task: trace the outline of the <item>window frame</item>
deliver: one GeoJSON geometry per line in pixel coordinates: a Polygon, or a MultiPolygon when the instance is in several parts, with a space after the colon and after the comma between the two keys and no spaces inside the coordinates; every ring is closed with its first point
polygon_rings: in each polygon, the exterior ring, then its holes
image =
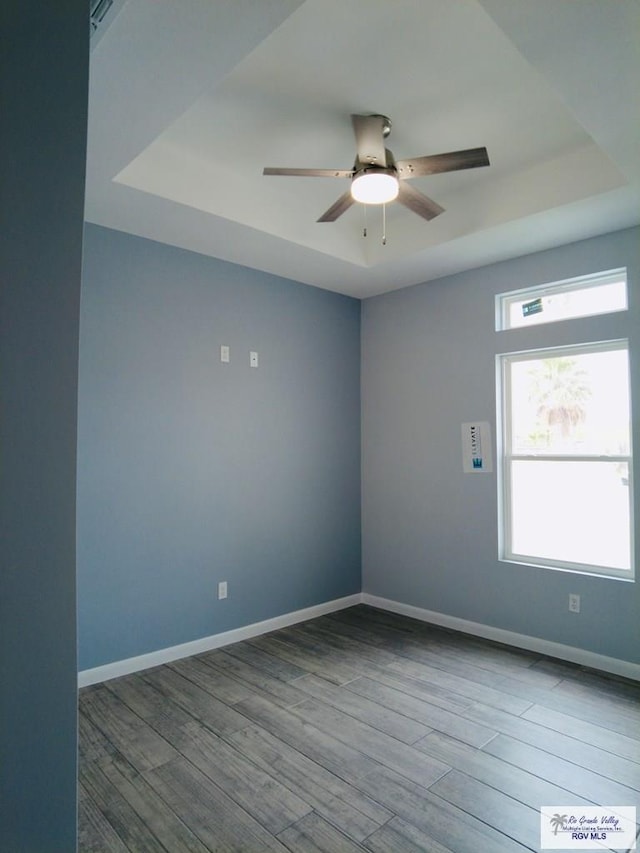
{"type": "MultiPolygon", "coordinates": [[[[614,340],[546,347],[496,354],[498,421],[501,427],[499,434],[500,444],[498,458],[499,462],[498,483],[499,557],[500,561],[629,581],[635,581],[634,502],[633,475],[632,419],[630,415],[628,455],[541,453],[514,453],[512,446],[511,363],[544,358],[560,357],[564,354],[577,355],[587,353],[624,350],[630,361],[630,347],[628,338],[619,338],[614,340]],[[626,569],[547,558],[514,552],[512,545],[512,467],[514,461],[524,461],[609,463],[622,462],[628,465],[630,528],[629,536],[630,556],[630,568],[626,569]]],[[[628,373],[628,399],[631,407],[630,373],[628,373]]]]}

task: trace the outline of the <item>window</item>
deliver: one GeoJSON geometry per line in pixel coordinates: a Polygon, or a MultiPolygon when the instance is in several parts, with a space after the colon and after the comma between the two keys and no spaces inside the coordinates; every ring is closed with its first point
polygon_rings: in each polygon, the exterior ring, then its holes
{"type": "MultiPolygon", "coordinates": [[[[500,556],[502,560],[633,580],[633,500],[629,356],[627,339],[549,348],[549,332],[544,337],[545,348],[499,355],[499,412],[501,431],[499,494],[500,516],[500,556]]],[[[627,310],[626,269],[619,269],[510,292],[496,297],[496,327],[498,331],[627,310]]]]}
{"type": "Polygon", "coordinates": [[[502,398],[501,559],[631,579],[633,575],[632,475],[628,344],[623,340],[499,355],[502,398]]]}
{"type": "Polygon", "coordinates": [[[589,316],[623,310],[627,309],[626,269],[618,269],[589,276],[572,279],[499,295],[496,299],[496,327],[497,331],[580,317],[589,316]]]}

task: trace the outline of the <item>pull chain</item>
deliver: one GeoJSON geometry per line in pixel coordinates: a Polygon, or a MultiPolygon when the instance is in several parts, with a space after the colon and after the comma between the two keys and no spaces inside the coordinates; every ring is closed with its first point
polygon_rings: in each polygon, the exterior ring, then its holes
{"type": "Polygon", "coordinates": [[[363,237],[367,238],[367,205],[363,203],[362,207],[363,207],[364,220],[363,237]]]}
{"type": "Polygon", "coordinates": [[[383,219],[382,240],[382,245],[386,245],[386,204],[382,204],[383,212],[383,219]]]}

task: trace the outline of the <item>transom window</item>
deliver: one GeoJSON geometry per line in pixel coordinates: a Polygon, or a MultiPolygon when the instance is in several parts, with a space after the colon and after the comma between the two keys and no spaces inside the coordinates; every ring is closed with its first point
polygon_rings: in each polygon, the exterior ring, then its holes
{"type": "Polygon", "coordinates": [[[498,331],[623,310],[627,309],[626,269],[622,268],[589,276],[576,278],[515,291],[496,297],[496,327],[498,331]]]}

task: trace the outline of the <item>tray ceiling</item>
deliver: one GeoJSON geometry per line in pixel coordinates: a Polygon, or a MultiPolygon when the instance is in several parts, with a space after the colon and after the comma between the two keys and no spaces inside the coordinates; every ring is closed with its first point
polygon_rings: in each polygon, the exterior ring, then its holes
{"type": "Polygon", "coordinates": [[[637,223],[640,218],[638,157],[639,121],[619,99],[627,87],[638,104],[630,76],[639,63],[637,41],[629,34],[635,3],[504,0],[316,0],[242,4],[222,3],[127,0],[92,51],[86,217],[90,221],[361,298],[497,260],[637,223]],[[387,144],[398,159],[486,145],[490,167],[414,179],[412,184],[442,205],[446,212],[428,223],[397,203],[386,206],[386,245],[382,245],[382,211],[377,207],[365,208],[356,204],[334,223],[316,223],[318,216],[348,188],[348,179],[263,177],[263,166],[351,169],[355,152],[350,113],[385,113],[394,123],[387,144]],[[587,36],[595,46],[588,64],[581,55],[587,36]]]}

